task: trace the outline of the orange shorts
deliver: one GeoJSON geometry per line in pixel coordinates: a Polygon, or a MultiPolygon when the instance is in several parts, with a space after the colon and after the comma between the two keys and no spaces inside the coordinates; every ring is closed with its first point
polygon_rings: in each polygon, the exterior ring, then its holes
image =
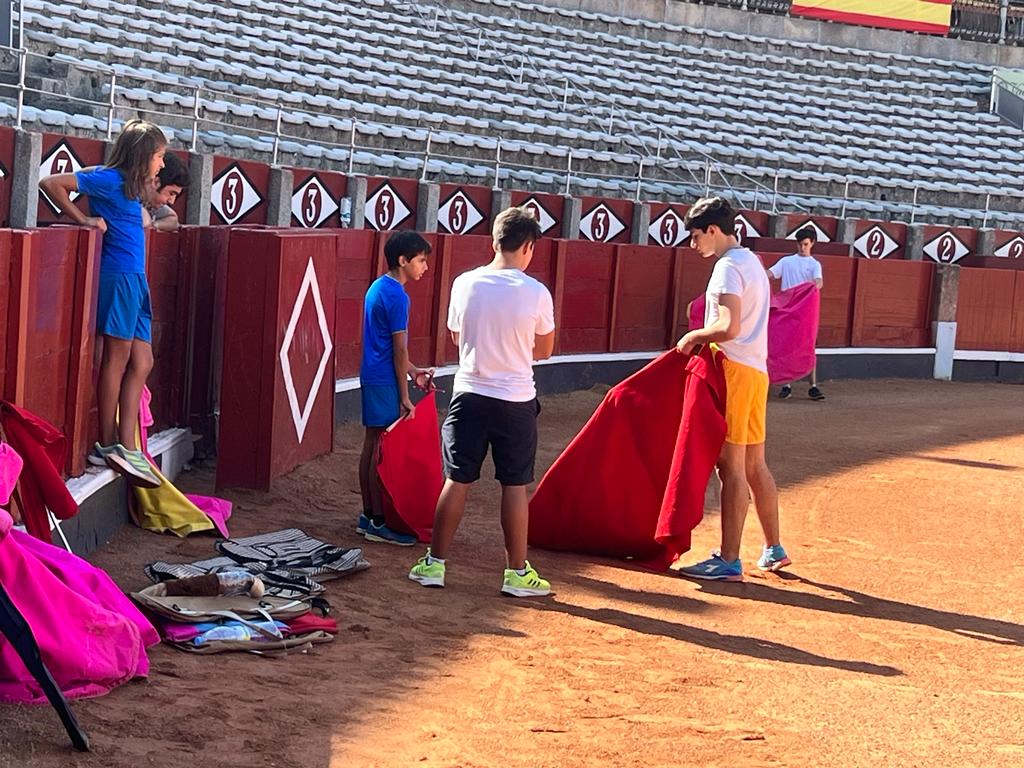
{"type": "Polygon", "coordinates": [[[726,442],[739,445],[752,445],[765,442],[766,434],[766,410],[769,387],[769,378],[767,373],[743,364],[737,363],[724,358],[722,362],[727,391],[725,414],[727,426],[726,442]]]}

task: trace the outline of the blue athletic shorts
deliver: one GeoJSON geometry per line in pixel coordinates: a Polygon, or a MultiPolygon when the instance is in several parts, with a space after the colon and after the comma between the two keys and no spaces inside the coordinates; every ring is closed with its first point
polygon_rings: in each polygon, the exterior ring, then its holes
{"type": "Polygon", "coordinates": [[[400,402],[397,383],[377,385],[361,384],[362,419],[364,427],[386,428],[398,420],[400,413],[400,402]]]}
{"type": "Polygon", "coordinates": [[[97,316],[97,333],[124,340],[138,339],[148,343],[152,343],[152,313],[148,283],[145,274],[127,273],[101,273],[99,281],[97,316]]]}

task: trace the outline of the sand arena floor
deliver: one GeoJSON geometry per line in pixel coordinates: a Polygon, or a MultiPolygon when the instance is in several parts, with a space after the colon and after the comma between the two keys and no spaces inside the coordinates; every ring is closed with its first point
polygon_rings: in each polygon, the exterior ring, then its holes
{"type": "MultiPolygon", "coordinates": [[[[419,551],[366,544],[372,569],[329,588],[342,631],[334,644],[282,661],[238,655],[195,657],[158,646],[152,653],[152,678],[74,706],[95,747],[92,755],[73,754],[50,710],[0,706],[0,766],[311,768],[374,766],[556,766],[889,767],[972,766],[1018,768],[1024,759],[1024,388],[1004,385],[882,381],[826,383],[827,402],[772,402],[769,411],[769,460],[780,486],[784,536],[795,565],[783,576],[752,573],[744,584],[701,584],[574,556],[534,551],[531,558],[558,590],[549,600],[517,601],[498,598],[502,558],[494,483],[482,483],[472,496],[443,591],[421,589],[404,577],[419,551]]],[[[336,451],[280,480],[271,494],[236,492],[233,531],[239,536],[293,525],[342,544],[356,546],[358,426],[343,426],[337,432],[336,451]]],[[[140,567],[153,559],[191,560],[212,553],[211,538],[173,539],[128,528],[93,558],[127,589],[145,584],[140,567]]],[[[600,392],[544,398],[540,468],[549,465],[598,404],[600,392]]],[[[696,532],[691,561],[717,544],[717,519],[711,514],[696,532]]],[[[748,565],[757,557],[759,530],[751,512],[743,550],[748,565]]],[[[181,478],[186,490],[210,490],[211,471],[199,470],[181,478]]]]}

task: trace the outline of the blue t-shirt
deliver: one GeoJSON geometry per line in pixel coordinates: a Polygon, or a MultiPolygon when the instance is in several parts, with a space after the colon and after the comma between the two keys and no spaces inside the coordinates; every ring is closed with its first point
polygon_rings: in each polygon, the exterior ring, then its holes
{"type": "Polygon", "coordinates": [[[141,202],[126,198],[124,190],[124,177],[117,168],[100,167],[89,171],[80,171],[75,174],[79,192],[88,196],[91,215],[104,218],[108,228],[102,238],[101,273],[145,273],[145,235],[143,227],[141,202]]]}
{"type": "Polygon", "coordinates": [[[366,294],[364,304],[363,339],[360,379],[363,384],[376,385],[396,384],[393,357],[393,334],[408,330],[410,300],[402,285],[395,279],[386,274],[374,280],[366,294]]]}

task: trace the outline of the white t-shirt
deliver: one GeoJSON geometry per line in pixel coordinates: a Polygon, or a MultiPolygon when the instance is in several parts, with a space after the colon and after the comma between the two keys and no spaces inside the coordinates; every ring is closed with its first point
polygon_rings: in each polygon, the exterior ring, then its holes
{"type": "Polygon", "coordinates": [[[545,335],[554,331],[553,301],[550,292],[543,284],[518,269],[496,269],[481,267],[459,275],[453,283],[448,314],[448,329],[459,334],[459,367],[454,380],[453,392],[469,392],[512,402],[528,402],[536,397],[533,369],[533,350],[536,335],[545,335]]]}
{"type": "Polygon", "coordinates": [[[730,360],[767,372],[767,335],[771,290],[768,277],[759,258],[747,248],[737,246],[730,249],[718,259],[714,267],[706,292],[705,328],[719,318],[719,296],[724,293],[738,296],[740,300],[740,330],[736,338],[718,344],[730,360]]]}
{"type": "Polygon", "coordinates": [[[822,279],[822,271],[821,264],[812,256],[802,256],[798,254],[793,254],[782,258],[768,270],[776,279],[781,278],[781,290],[787,290],[798,285],[818,279],[822,279]]]}

